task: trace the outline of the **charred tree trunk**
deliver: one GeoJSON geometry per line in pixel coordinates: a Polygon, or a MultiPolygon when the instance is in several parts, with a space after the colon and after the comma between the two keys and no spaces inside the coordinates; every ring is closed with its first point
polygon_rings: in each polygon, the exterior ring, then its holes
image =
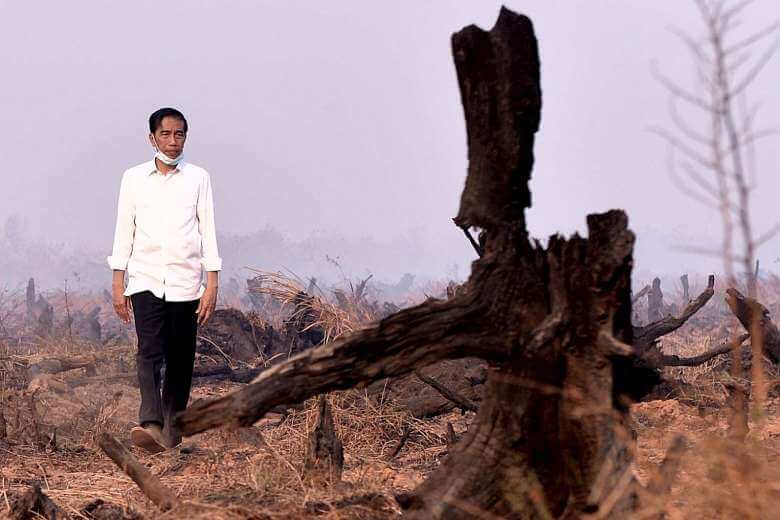
{"type": "Polygon", "coordinates": [[[35,287],[35,283],[33,278],[29,278],[26,289],[26,318],[27,324],[32,324],[34,319],[35,313],[35,294],[36,296],[35,287]]]}
{"type": "Polygon", "coordinates": [[[304,478],[310,482],[333,485],[340,481],[344,462],[342,443],[337,434],[330,406],[325,396],[321,394],[318,405],[318,417],[314,428],[309,436],[304,461],[304,478]]]}
{"type": "Polygon", "coordinates": [[[683,306],[687,305],[690,301],[689,284],[688,274],[683,274],[680,278],[681,283],[683,292],[683,306]]]}
{"type": "Polygon", "coordinates": [[[659,278],[655,278],[652,283],[652,287],[648,293],[648,323],[659,321],[664,317],[663,306],[663,293],[661,289],[661,282],[659,278]]]}
{"type": "Polygon", "coordinates": [[[467,124],[469,169],[456,223],[461,228],[479,227],[486,233],[483,255],[473,263],[471,276],[460,291],[447,301],[431,300],[388,317],[378,324],[296,356],[262,373],[255,382],[223,398],[195,404],[176,419],[187,435],[225,424],[251,425],[275,405],[294,402],[322,393],[401,375],[446,358],[480,357],[490,364],[484,397],[473,424],[436,471],[403,503],[408,517],[460,519],[484,516],[508,518],[579,518],[594,512],[602,518],[625,518],[637,505],[632,472],[633,446],[627,402],[647,392],[657,381],[657,372],[639,368],[632,342],[630,282],[634,236],[627,228],[627,217],[621,210],[587,217],[589,238],[552,236],[546,249],[528,238],[524,210],[531,205],[528,184],[533,163],[533,145],[540,118],[541,98],[537,44],[530,19],[502,8],[497,24],[489,33],[471,25],[452,36],[452,47],[467,124]]]}

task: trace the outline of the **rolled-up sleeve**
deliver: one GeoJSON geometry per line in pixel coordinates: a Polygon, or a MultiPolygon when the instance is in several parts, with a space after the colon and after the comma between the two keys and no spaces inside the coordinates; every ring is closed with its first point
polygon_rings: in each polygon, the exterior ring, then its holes
{"type": "Polygon", "coordinates": [[[205,173],[198,198],[197,210],[198,226],[201,237],[202,251],[202,264],[205,271],[220,271],[222,268],[222,260],[219,256],[216,235],[213,196],[209,173],[205,173]]]}
{"type": "Polygon", "coordinates": [[[126,171],[122,177],[119,194],[116,225],[114,239],[112,255],[106,258],[111,270],[126,270],[128,262],[132,252],[135,229],[135,204],[128,172],[126,171]]]}

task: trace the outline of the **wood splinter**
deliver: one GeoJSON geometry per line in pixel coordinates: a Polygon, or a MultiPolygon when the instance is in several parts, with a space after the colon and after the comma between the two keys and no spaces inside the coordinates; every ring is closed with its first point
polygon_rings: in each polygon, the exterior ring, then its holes
{"type": "Polygon", "coordinates": [[[99,445],[103,452],[136,483],[142,492],[156,505],[163,511],[169,510],[179,505],[179,500],[173,492],[162,484],[158,477],[151,473],[148,468],[139,462],[137,458],[109,433],[105,432],[100,435],[99,445]]]}

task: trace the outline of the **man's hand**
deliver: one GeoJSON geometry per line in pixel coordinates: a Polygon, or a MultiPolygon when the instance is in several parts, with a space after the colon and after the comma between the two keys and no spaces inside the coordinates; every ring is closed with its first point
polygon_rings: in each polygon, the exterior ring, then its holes
{"type": "Polygon", "coordinates": [[[209,284],[200,299],[199,305],[196,313],[198,316],[197,322],[198,326],[205,324],[212,315],[215,309],[217,297],[217,286],[209,284]]]}
{"type": "Polygon", "coordinates": [[[132,305],[130,297],[124,296],[124,286],[114,284],[112,292],[112,301],[114,309],[118,317],[126,324],[130,324],[130,314],[132,311],[132,305]]]}

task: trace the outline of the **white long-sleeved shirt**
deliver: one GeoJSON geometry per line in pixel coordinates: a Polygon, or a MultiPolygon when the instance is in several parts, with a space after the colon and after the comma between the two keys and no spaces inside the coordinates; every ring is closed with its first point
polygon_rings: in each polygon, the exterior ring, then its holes
{"type": "Polygon", "coordinates": [[[156,297],[170,301],[190,301],[200,298],[204,292],[203,271],[220,271],[223,265],[218,253],[215,228],[213,197],[209,174],[203,168],[181,161],[175,171],[163,175],[152,160],[126,170],[121,180],[113,252],[107,259],[112,270],[127,270],[128,284],[124,294],[128,296],[149,289],[156,297]]]}

